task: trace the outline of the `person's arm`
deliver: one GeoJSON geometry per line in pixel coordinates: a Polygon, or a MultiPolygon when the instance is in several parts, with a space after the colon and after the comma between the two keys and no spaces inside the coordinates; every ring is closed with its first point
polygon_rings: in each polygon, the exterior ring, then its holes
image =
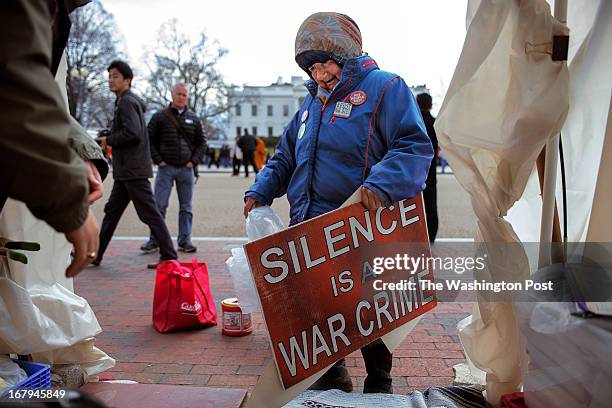
{"type": "Polygon", "coordinates": [[[286,192],[290,179],[295,169],[295,162],[294,149],[297,130],[300,124],[298,113],[296,113],[283,134],[275,152],[274,156],[269,159],[266,165],[258,174],[255,182],[245,194],[245,201],[251,198],[262,205],[271,205],[274,199],[283,196],[286,192]]]}
{"type": "Polygon", "coordinates": [[[118,127],[119,130],[111,131],[111,133],[107,138],[107,144],[113,147],[127,147],[136,145],[141,142],[143,133],[142,124],[140,119],[141,109],[136,101],[129,97],[122,97],[120,100],[117,108],[118,110],[116,117],[119,119],[120,123],[118,127]]]}
{"type": "Polygon", "coordinates": [[[0,1],[0,13],[7,23],[0,25],[0,36],[4,44],[0,48],[0,122],[2,126],[0,141],[0,190],[10,197],[24,202],[35,216],[45,221],[59,232],[71,232],[83,225],[88,215],[88,193],[87,170],[85,164],[71,149],[68,140],[70,129],[69,117],[63,106],[62,97],[50,69],[51,59],[51,40],[50,16],[45,2],[22,0],[0,1]]]}
{"type": "Polygon", "coordinates": [[[101,180],[104,180],[108,174],[109,168],[108,164],[104,156],[101,148],[92,137],[90,137],[86,130],[70,115],[70,124],[69,143],[75,153],[83,160],[87,162],[91,162],[95,167],[99,174],[101,180]]]}
{"type": "Polygon", "coordinates": [[[159,151],[160,141],[159,111],[158,113],[154,114],[150,120],[147,127],[148,129],[148,133],[151,155],[152,160],[154,164],[159,164],[164,161],[159,151]]]}
{"type": "Polygon", "coordinates": [[[200,163],[203,157],[207,147],[207,143],[205,138],[201,121],[200,122],[199,117],[196,121],[196,126],[194,138],[194,147],[191,161],[196,167],[200,163]]]}
{"type": "Polygon", "coordinates": [[[433,150],[413,94],[403,80],[397,77],[389,83],[382,98],[381,106],[376,115],[376,123],[377,129],[388,149],[382,160],[373,166],[364,183],[364,187],[376,193],[386,206],[400,200],[413,197],[423,190],[428,171],[433,155],[433,150]]]}

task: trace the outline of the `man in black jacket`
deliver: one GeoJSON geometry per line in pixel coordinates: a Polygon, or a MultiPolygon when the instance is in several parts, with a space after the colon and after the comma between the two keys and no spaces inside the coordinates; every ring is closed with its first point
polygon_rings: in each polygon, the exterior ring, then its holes
{"type": "MultiPolygon", "coordinates": [[[[201,161],[206,148],[206,143],[203,133],[201,121],[195,113],[187,108],[188,96],[188,91],[185,84],[179,83],[172,90],[172,103],[169,107],[157,112],[151,119],[148,125],[152,161],[159,166],[155,184],[155,198],[158,208],[163,218],[165,216],[173,184],[176,183],[179,206],[179,225],[178,246],[181,251],[191,253],[197,250],[191,241],[192,219],[192,199],[195,181],[194,170],[201,161]]],[[[141,250],[146,253],[154,252],[160,246],[152,233],[149,241],[141,246],[141,250]]]]}
{"type": "Polygon", "coordinates": [[[249,177],[249,173],[248,166],[251,165],[256,175],[258,173],[258,169],[256,165],[255,166],[254,156],[257,145],[257,141],[254,136],[249,134],[247,129],[245,127],[243,135],[239,139],[237,143],[243,154],[243,161],[245,169],[245,177],[249,177]]]}
{"type": "Polygon", "coordinates": [[[160,244],[161,260],[178,259],[166,225],[156,205],[148,178],[153,177],[149,142],[144,117],[145,104],[130,90],[133,73],[128,64],[122,61],[113,61],[108,68],[109,76],[109,89],[117,95],[112,128],[108,137],[102,139],[102,143],[113,147],[113,189],[104,209],[105,214],[100,231],[100,245],[98,256],[92,264],[99,265],[110,240],[123,213],[131,200],[139,217],[149,228],[160,244]]]}

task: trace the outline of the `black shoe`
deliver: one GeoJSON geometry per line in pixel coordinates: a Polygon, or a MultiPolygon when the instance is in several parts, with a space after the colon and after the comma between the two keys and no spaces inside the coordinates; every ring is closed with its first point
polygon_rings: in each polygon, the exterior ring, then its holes
{"type": "Polygon", "coordinates": [[[392,367],[392,355],[382,341],[379,339],[363,347],[361,350],[363,356],[367,374],[364,384],[363,393],[378,393],[393,394],[391,371],[392,367]]]}
{"type": "Polygon", "coordinates": [[[180,245],[178,246],[178,250],[182,252],[189,253],[193,253],[197,251],[197,248],[193,245],[190,243],[186,243],[188,244],[180,245]]]}
{"type": "Polygon", "coordinates": [[[101,262],[101,259],[95,259],[95,260],[91,262],[91,265],[96,267],[100,266],[101,262]]]}
{"type": "Polygon", "coordinates": [[[148,243],[143,244],[140,248],[141,251],[146,254],[152,253],[156,252],[159,248],[159,246],[155,243],[151,241],[146,242],[148,243]]]}
{"type": "Polygon", "coordinates": [[[318,380],[310,387],[307,389],[312,390],[326,390],[337,389],[348,393],[352,392],[353,388],[352,382],[345,364],[345,360],[343,359],[335,364],[318,380]]]}

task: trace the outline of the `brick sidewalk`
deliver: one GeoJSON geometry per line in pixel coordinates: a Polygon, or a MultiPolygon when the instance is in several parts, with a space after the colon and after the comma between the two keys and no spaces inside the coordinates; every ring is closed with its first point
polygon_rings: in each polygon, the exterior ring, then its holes
{"type": "MultiPolygon", "coordinates": [[[[145,264],[156,261],[158,254],[141,255],[139,249],[141,242],[129,241],[112,241],[101,266],[97,268],[90,267],[78,276],[74,283],[76,292],[88,300],[95,312],[103,331],[97,338],[96,344],[118,361],[110,373],[116,379],[129,379],[143,383],[174,384],[243,388],[252,390],[264,368],[272,358],[261,314],[253,315],[254,333],[246,337],[234,338],[221,335],[221,325],[199,331],[165,334],[157,333],[151,323],[151,313],[155,272],[147,269],[145,264]]],[[[465,360],[456,332],[456,323],[471,312],[471,303],[447,303],[438,305],[433,312],[428,313],[394,353],[393,375],[395,392],[401,395],[413,390],[423,390],[430,386],[452,384],[452,366],[465,360]]],[[[232,246],[226,242],[199,242],[198,259],[208,263],[213,295],[217,305],[220,323],[221,314],[220,303],[223,299],[234,296],[231,279],[224,265],[232,246]]],[[[366,373],[360,351],[347,357],[347,365],[352,376],[356,391],[361,391],[366,373]]],[[[186,261],[190,258],[182,254],[186,261]]]]}

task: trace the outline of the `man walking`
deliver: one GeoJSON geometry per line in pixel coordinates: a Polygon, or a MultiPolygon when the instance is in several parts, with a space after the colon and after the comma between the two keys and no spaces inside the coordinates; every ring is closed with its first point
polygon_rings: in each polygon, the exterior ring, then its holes
{"type": "Polygon", "coordinates": [[[258,173],[258,169],[255,163],[255,153],[257,145],[257,141],[254,136],[250,135],[245,127],[243,135],[238,141],[238,145],[242,151],[244,167],[245,167],[245,177],[249,177],[249,171],[248,166],[251,165],[256,175],[258,173]]]}
{"type": "Polygon", "coordinates": [[[105,213],[100,232],[100,248],[94,265],[99,265],[120,219],[129,202],[132,201],[140,220],[149,226],[152,234],[160,244],[161,260],[169,260],[177,258],[168,229],[157,208],[148,178],[153,177],[149,141],[144,117],[145,105],[130,89],[134,73],[126,62],[115,60],[109,66],[109,88],[117,96],[112,127],[109,136],[101,138],[102,145],[108,144],[113,147],[113,174],[114,182],[112,192],[104,209],[105,213]]]}
{"type": "Polygon", "coordinates": [[[423,192],[423,196],[429,239],[432,244],[435,240],[438,229],[437,194],[436,158],[439,148],[436,133],[434,127],[435,118],[430,113],[432,106],[432,99],[430,95],[426,93],[417,95],[417,101],[426,129],[434,150],[434,156],[431,163],[426,181],[426,187],[423,192]]]}
{"type": "MultiPolygon", "coordinates": [[[[201,121],[195,113],[187,108],[188,96],[186,84],[178,83],[172,91],[172,102],[170,106],[156,113],[151,119],[148,125],[148,130],[152,159],[158,166],[158,170],[154,188],[155,198],[159,212],[165,217],[173,185],[175,182],[179,201],[179,224],[178,247],[180,251],[191,253],[196,252],[197,248],[191,243],[192,217],[192,200],[195,182],[194,170],[202,160],[206,147],[206,143],[203,133],[201,121]]],[[[160,246],[152,233],[149,241],[141,246],[141,250],[146,253],[154,252],[160,246]]]]}

